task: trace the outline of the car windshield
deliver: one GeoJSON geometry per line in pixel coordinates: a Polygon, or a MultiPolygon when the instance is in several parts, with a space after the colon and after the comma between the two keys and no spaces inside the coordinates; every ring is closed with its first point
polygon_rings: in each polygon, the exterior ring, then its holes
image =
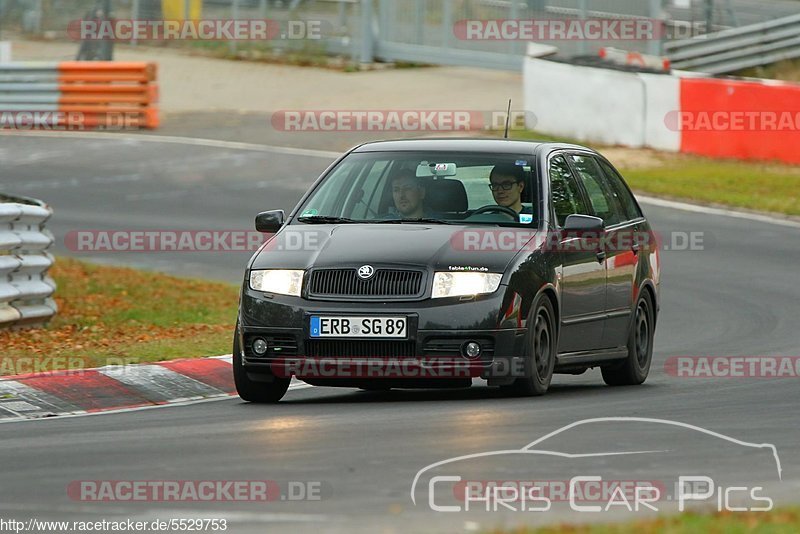
{"type": "Polygon", "coordinates": [[[325,223],[349,223],[398,224],[407,223],[532,225],[538,221],[533,155],[432,152],[373,152],[351,154],[336,166],[299,209],[297,220],[304,224],[325,223]]]}

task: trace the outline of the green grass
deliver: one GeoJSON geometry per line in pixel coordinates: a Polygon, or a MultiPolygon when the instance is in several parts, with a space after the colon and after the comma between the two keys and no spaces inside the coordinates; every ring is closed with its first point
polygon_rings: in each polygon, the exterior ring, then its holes
{"type": "Polygon", "coordinates": [[[694,513],[687,513],[671,517],[617,524],[573,525],[562,525],[537,529],[531,528],[524,528],[490,531],[496,534],[654,534],[658,533],[677,534],[698,534],[702,533],[723,534],[789,534],[800,532],[800,508],[792,507],[774,510],[770,512],[702,514],[694,513]]]}
{"type": "Polygon", "coordinates": [[[787,215],[800,215],[800,167],[713,160],[694,157],[679,157],[655,168],[623,168],[619,169],[633,189],[654,195],[679,198],[707,204],[718,204],[761,211],[774,212],[787,215]]]}
{"type": "MultiPolygon", "coordinates": [[[[618,168],[632,188],[639,192],[705,204],[715,204],[795,216],[800,215],[800,166],[773,163],[747,162],[653,151],[629,149],[629,153],[646,156],[639,158],[609,158],[618,168]]],[[[576,143],[574,140],[526,130],[511,131],[511,138],[576,143]]],[[[601,153],[611,148],[589,144],[601,153]]]]}
{"type": "Polygon", "coordinates": [[[56,293],[59,312],[46,328],[0,332],[0,374],[21,374],[34,366],[41,371],[83,367],[93,367],[122,362],[133,363],[229,354],[238,306],[238,288],[227,284],[188,279],[124,268],[95,265],[68,258],[58,258],[51,272],[58,286],[56,293]]]}
{"type": "MultiPolygon", "coordinates": [[[[516,128],[514,128],[509,131],[509,138],[528,141],[560,142],[565,143],[578,144],[594,148],[596,145],[578,141],[567,137],[551,135],[531,130],[516,128]]],[[[496,132],[492,135],[496,135],[497,131],[496,132]]]]}

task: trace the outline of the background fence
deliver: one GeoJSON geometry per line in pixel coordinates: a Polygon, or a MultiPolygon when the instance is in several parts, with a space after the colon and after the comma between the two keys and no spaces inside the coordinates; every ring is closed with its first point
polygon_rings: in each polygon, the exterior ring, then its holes
{"type": "MultiPolygon", "coordinates": [[[[558,19],[569,20],[587,18],[633,19],[639,18],[663,20],[667,28],[666,40],[680,39],[739,26],[760,23],[800,13],[800,0],[109,0],[114,18],[131,19],[174,17],[183,13],[183,5],[194,6],[191,14],[213,19],[319,20],[323,22],[323,37],[319,40],[251,42],[171,42],[166,45],[227,49],[229,53],[336,55],[362,62],[377,60],[472,65],[517,69],[521,67],[526,43],[514,41],[466,41],[454,36],[454,22],[466,19],[558,19]]],[[[0,32],[23,32],[48,38],[65,38],[68,22],[88,16],[103,0],[0,0],[0,32]]],[[[648,41],[613,42],[584,40],[549,42],[559,48],[561,56],[596,55],[599,49],[608,46],[657,55],[663,53],[663,40],[655,39],[648,41]]]]}
{"type": "Polygon", "coordinates": [[[52,210],[41,201],[20,197],[12,197],[0,194],[0,328],[15,326],[30,326],[44,323],[56,313],[57,307],[52,297],[56,287],[55,283],[47,274],[53,263],[53,257],[46,251],[54,242],[53,235],[45,228],[45,224],[52,214],[52,210]]]}

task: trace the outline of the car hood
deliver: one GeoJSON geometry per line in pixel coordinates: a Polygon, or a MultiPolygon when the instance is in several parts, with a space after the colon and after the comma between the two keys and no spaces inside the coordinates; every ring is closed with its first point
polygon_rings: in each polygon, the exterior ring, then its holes
{"type": "MultiPolygon", "coordinates": [[[[285,227],[266,244],[252,261],[251,269],[298,269],[344,267],[356,267],[366,264],[377,266],[401,266],[430,267],[436,270],[484,270],[488,272],[504,272],[507,266],[520,250],[519,246],[489,247],[476,246],[487,233],[511,232],[516,233],[517,229],[484,226],[480,227],[436,224],[342,224],[338,225],[290,225],[285,227]]],[[[495,241],[489,236],[490,243],[495,241]]]]}

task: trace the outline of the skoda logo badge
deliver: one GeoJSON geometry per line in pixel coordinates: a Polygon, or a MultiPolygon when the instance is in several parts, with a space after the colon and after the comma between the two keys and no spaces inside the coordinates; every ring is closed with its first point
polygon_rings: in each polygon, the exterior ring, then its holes
{"type": "Polygon", "coordinates": [[[362,279],[366,280],[371,278],[375,273],[375,268],[370,265],[362,265],[358,270],[358,276],[362,279]]]}

